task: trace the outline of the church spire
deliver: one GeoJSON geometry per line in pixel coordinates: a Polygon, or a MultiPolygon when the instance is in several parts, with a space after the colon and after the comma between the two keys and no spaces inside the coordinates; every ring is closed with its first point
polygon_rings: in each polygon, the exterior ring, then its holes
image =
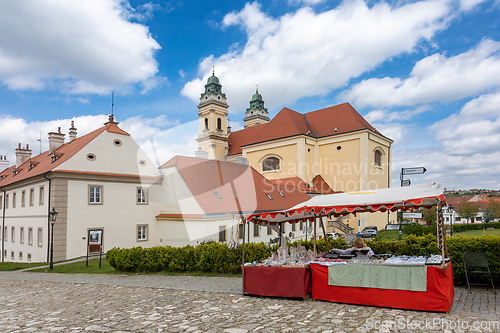
{"type": "Polygon", "coordinates": [[[264,101],[262,97],[258,90],[258,86],[257,84],[255,95],[254,93],[252,97],[250,103],[250,107],[246,111],[244,120],[244,124],[245,128],[262,124],[270,122],[268,110],[264,106],[264,101]]]}

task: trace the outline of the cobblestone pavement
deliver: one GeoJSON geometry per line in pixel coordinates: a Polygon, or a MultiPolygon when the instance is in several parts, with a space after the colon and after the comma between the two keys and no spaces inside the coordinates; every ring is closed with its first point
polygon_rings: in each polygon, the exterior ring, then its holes
{"type": "Polygon", "coordinates": [[[500,332],[499,320],[497,315],[500,311],[500,300],[491,290],[475,289],[471,296],[465,288],[456,288],[454,305],[450,314],[400,310],[341,304],[309,300],[303,301],[273,298],[241,297],[241,278],[163,276],[159,275],[112,275],[56,274],[20,272],[0,272],[0,332],[225,332],[229,333],[250,332],[451,332],[500,332]]]}

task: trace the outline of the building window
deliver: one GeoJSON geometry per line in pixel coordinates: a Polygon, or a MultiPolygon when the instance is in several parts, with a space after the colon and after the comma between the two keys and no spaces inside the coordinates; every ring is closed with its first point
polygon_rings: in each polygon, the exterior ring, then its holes
{"type": "Polygon", "coordinates": [[[244,225],[242,224],[238,224],[238,239],[243,239],[244,235],[244,225]]]}
{"type": "Polygon", "coordinates": [[[33,245],[33,228],[30,227],[28,230],[28,245],[33,245]]]}
{"type": "Polygon", "coordinates": [[[16,201],[17,197],[16,192],[13,192],[12,197],[12,208],[16,208],[16,201]]]}
{"type": "Polygon", "coordinates": [[[3,196],[0,196],[0,209],[3,209],[3,196]]]}
{"type": "Polygon", "coordinates": [[[259,237],[260,235],[260,225],[259,225],[255,223],[254,226],[254,231],[253,236],[255,237],[259,237]]]}
{"type": "Polygon", "coordinates": [[[43,228],[38,228],[38,235],[37,244],[40,248],[43,244],[43,228]]]}
{"type": "Polygon", "coordinates": [[[205,130],[208,130],[209,128],[209,124],[208,126],[209,123],[208,118],[206,118],[204,119],[205,125],[205,130]]]}
{"type": "Polygon", "coordinates": [[[295,232],[296,230],[296,223],[292,223],[292,231],[295,232]]]}
{"type": "Polygon", "coordinates": [[[222,122],[221,118],[217,118],[217,130],[222,130],[222,122]]]}
{"type": "Polygon", "coordinates": [[[14,251],[11,251],[11,260],[14,260],[14,251]]]}
{"type": "Polygon", "coordinates": [[[262,162],[262,170],[265,171],[276,171],[280,170],[280,160],[276,157],[269,157],[262,162]]]}
{"type": "Polygon", "coordinates": [[[5,208],[9,208],[9,196],[7,193],[5,196],[5,208]]]}
{"type": "Polygon", "coordinates": [[[11,242],[15,242],[15,227],[11,227],[11,242]]]}
{"type": "Polygon", "coordinates": [[[34,188],[32,188],[30,189],[29,198],[29,204],[30,206],[34,206],[34,188]]]}
{"type": "Polygon", "coordinates": [[[381,150],[377,149],[374,152],[374,165],[378,167],[382,167],[382,154],[381,150]]]}
{"type": "Polygon", "coordinates": [[[23,252],[20,251],[19,254],[19,260],[23,260],[23,252]]]}
{"type": "Polygon", "coordinates": [[[39,190],[39,205],[43,205],[44,203],[44,188],[42,185],[39,190]]]}
{"type": "Polygon", "coordinates": [[[269,226],[267,226],[267,235],[271,235],[272,233],[272,228],[269,226]]]}
{"type": "Polygon", "coordinates": [[[27,261],[31,261],[31,253],[28,253],[27,256],[27,261]]]}
{"type": "Polygon", "coordinates": [[[26,191],[24,190],[22,190],[21,201],[21,206],[24,207],[25,207],[25,201],[26,191]]]}
{"type": "Polygon", "coordinates": [[[148,239],[148,225],[138,225],[137,228],[137,241],[147,241],[148,239]]]}
{"type": "Polygon", "coordinates": [[[20,243],[23,244],[24,244],[24,227],[20,227],[20,243]]]}
{"type": "Polygon", "coordinates": [[[301,230],[302,232],[304,225],[303,221],[300,221],[299,226],[299,230],[301,230]]]}
{"type": "Polygon", "coordinates": [[[146,188],[137,188],[137,204],[146,204],[148,203],[147,190],[146,188]]]}
{"type": "Polygon", "coordinates": [[[214,192],[214,193],[217,198],[217,199],[222,201],[223,199],[219,193],[218,192],[214,192]]]}
{"type": "Polygon", "coordinates": [[[266,194],[267,197],[272,201],[274,201],[270,194],[266,194]]]}
{"type": "Polygon", "coordinates": [[[4,227],[4,239],[5,243],[7,240],[7,236],[8,228],[6,227],[4,227]]]}
{"type": "Polygon", "coordinates": [[[89,186],[89,204],[102,204],[102,186],[90,185],[89,186]]]}
{"type": "Polygon", "coordinates": [[[221,225],[219,226],[218,241],[221,242],[226,242],[227,239],[226,234],[227,234],[226,225],[221,225]]]}

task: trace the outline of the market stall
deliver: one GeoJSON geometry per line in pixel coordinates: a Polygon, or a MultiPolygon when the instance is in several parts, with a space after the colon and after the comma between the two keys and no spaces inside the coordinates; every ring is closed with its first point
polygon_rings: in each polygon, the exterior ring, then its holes
{"type": "MultiPolygon", "coordinates": [[[[432,311],[449,311],[453,300],[453,278],[450,264],[447,260],[446,242],[441,210],[445,198],[440,184],[423,185],[318,196],[285,211],[253,214],[247,216],[245,221],[267,226],[274,226],[286,223],[296,223],[302,221],[319,220],[325,234],[322,217],[327,216],[336,216],[368,212],[405,210],[414,208],[438,206],[437,233],[437,243],[441,251],[441,256],[403,258],[405,257],[381,258],[372,261],[367,258],[325,258],[321,261],[316,260],[316,228],[314,228],[314,249],[312,259],[306,262],[310,265],[312,288],[312,297],[315,299],[346,303],[432,311]],[[363,278],[357,280],[343,279],[354,275],[363,278]]],[[[287,292],[281,292],[283,284],[289,284],[290,277],[278,275],[279,262],[268,262],[262,267],[243,267],[243,292],[255,294],[261,292],[263,296],[276,296],[289,297],[291,287],[285,288],[287,292]],[[262,284],[268,284],[266,292],[249,287],[257,284],[254,277],[262,284]],[[253,270],[257,269],[262,273],[255,276],[244,274],[247,269],[253,270]]],[[[303,265],[308,256],[296,255],[290,256],[280,248],[281,261],[288,266],[295,264],[303,265]]]]}

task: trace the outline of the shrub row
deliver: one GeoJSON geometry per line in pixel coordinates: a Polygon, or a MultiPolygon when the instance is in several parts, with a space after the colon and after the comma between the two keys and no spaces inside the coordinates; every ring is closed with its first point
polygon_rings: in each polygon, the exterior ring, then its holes
{"type": "MultiPolygon", "coordinates": [[[[210,242],[194,247],[190,245],[178,248],[166,246],[162,247],[144,248],[138,247],[127,249],[113,248],[107,252],[106,257],[111,266],[120,271],[137,272],[182,271],[198,271],[224,273],[236,273],[240,272],[242,253],[242,245],[236,250],[230,249],[225,245],[214,242],[210,242]]],[[[465,279],[463,265],[463,254],[467,251],[474,251],[485,252],[488,256],[491,270],[496,282],[500,277],[500,236],[485,235],[481,237],[473,237],[455,236],[447,240],[448,250],[451,258],[455,285],[465,285],[465,279]]],[[[429,234],[422,236],[409,235],[404,242],[386,240],[378,241],[373,240],[365,242],[378,254],[386,253],[397,255],[423,255],[440,254],[441,252],[437,247],[435,236],[429,234]]],[[[267,259],[278,246],[270,246],[263,243],[250,243],[245,245],[245,262],[250,262],[267,259]]],[[[313,240],[301,240],[288,244],[292,246],[302,245],[308,249],[313,249],[313,240]]],[[[345,241],[341,238],[336,240],[329,239],[330,248],[337,248],[346,247],[345,241]]],[[[325,240],[320,238],[317,242],[317,252],[324,252],[326,248],[325,240]]]]}
{"type": "Polygon", "coordinates": [[[499,229],[500,227],[500,222],[497,222],[493,223],[476,223],[462,224],[458,224],[454,223],[453,226],[453,231],[456,232],[462,232],[468,230],[482,230],[486,228],[492,228],[499,229]]]}

